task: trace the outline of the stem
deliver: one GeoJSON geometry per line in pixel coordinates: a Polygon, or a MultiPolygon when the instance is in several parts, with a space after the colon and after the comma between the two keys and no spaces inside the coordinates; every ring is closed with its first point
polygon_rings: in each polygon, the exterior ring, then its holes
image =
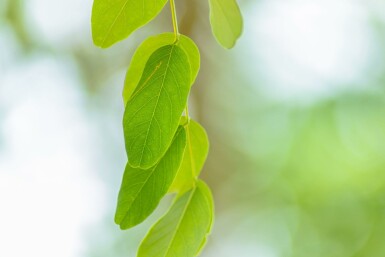
{"type": "MultiPolygon", "coordinates": [[[[177,19],[175,4],[174,0],[170,0],[170,5],[172,17],[173,26],[175,37],[175,42],[173,43],[177,43],[179,40],[179,33],[177,19]]],[[[194,179],[193,183],[193,187],[196,188],[196,182],[198,179],[195,173],[196,173],[195,168],[193,162],[192,164],[192,176],[194,179]]],[[[188,101],[187,101],[185,109],[185,113],[187,120],[186,124],[183,126],[187,126],[189,124],[190,120],[190,118],[188,108],[188,101]]],[[[190,136],[189,129],[187,129],[187,140],[191,141],[190,140],[190,136]]],[[[188,146],[189,144],[190,149],[189,150],[191,155],[192,149],[191,150],[191,145],[189,142],[188,146]]]]}
{"type": "Polygon", "coordinates": [[[188,108],[188,104],[187,102],[185,110],[185,114],[187,118],[187,123],[189,123],[190,118],[188,108]]]}
{"type": "Polygon", "coordinates": [[[179,41],[179,32],[178,28],[177,17],[175,5],[174,0],[170,0],[170,5],[172,17],[173,26],[175,37],[175,43],[179,41]]]}

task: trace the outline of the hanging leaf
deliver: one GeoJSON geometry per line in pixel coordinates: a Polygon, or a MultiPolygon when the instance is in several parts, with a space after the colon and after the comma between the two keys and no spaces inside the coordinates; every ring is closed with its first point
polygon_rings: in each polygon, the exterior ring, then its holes
{"type": "Polygon", "coordinates": [[[180,166],[184,149],[186,145],[186,135],[183,127],[180,127],[175,136],[172,144],[167,152],[158,164],[148,170],[142,170],[137,168],[133,168],[127,164],[119,194],[117,208],[115,218],[115,222],[123,229],[128,229],[140,223],[148,217],[152,213],[166,193],[176,175],[177,170],[180,166]]]}
{"type": "Polygon", "coordinates": [[[166,4],[167,0],[140,0],[142,1],[134,0],[94,0],[91,19],[93,40],[95,45],[106,48],[121,40],[122,40],[129,36],[135,30],[144,25],[156,17],[166,4]]]}
{"type": "MultiPolygon", "coordinates": [[[[134,91],[141,78],[143,71],[148,60],[153,53],[158,49],[166,45],[174,44],[175,38],[174,33],[165,33],[150,37],[143,42],[138,48],[132,58],[131,63],[127,72],[123,92],[123,98],[125,105],[134,91]]],[[[179,41],[175,44],[181,48],[182,48],[187,55],[190,64],[191,70],[191,85],[193,84],[197,76],[199,70],[200,64],[200,56],[198,48],[192,40],[184,35],[180,35],[179,41]]]]}
{"type": "Polygon", "coordinates": [[[140,82],[126,106],[123,121],[125,141],[129,164],[133,167],[138,167],[143,169],[147,169],[155,165],[166,152],[178,127],[180,117],[186,105],[191,83],[190,74],[190,65],[187,56],[179,46],[173,45],[167,45],[156,50],[151,56],[147,62],[140,82]]]}
{"type": "Polygon", "coordinates": [[[186,146],[182,162],[176,177],[169,191],[183,193],[187,191],[192,188],[194,184],[196,179],[199,175],[202,169],[207,157],[209,149],[209,143],[207,135],[203,127],[198,123],[191,119],[185,127],[187,138],[187,146],[186,146]]]}
{"type": "Polygon", "coordinates": [[[138,257],[174,257],[178,256],[189,257],[193,257],[197,255],[206,242],[206,238],[209,234],[211,230],[213,221],[213,201],[211,193],[208,187],[203,182],[198,181],[196,187],[178,198],[166,215],[161,218],[151,229],[139,247],[138,257]]]}
{"type": "Polygon", "coordinates": [[[213,33],[218,42],[225,48],[229,49],[233,47],[238,39],[242,33],[243,27],[243,21],[241,13],[238,5],[236,0],[209,0],[210,8],[210,21],[213,33]]]}

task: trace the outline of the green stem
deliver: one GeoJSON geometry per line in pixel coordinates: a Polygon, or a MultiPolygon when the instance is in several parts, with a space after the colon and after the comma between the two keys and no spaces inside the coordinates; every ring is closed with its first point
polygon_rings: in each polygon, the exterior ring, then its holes
{"type": "Polygon", "coordinates": [[[177,17],[175,5],[174,0],[170,0],[170,4],[172,17],[173,26],[175,37],[175,43],[179,41],[179,32],[178,28],[177,17]]]}
{"type": "Polygon", "coordinates": [[[187,125],[189,123],[190,119],[188,108],[188,102],[187,102],[185,110],[185,114],[187,118],[187,125]]]}

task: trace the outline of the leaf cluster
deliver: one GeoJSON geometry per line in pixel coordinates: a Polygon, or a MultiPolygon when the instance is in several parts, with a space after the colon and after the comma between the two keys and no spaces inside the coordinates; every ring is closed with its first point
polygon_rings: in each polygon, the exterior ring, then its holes
{"type": "MultiPolygon", "coordinates": [[[[115,221],[122,229],[129,229],[143,222],[156,208],[163,197],[168,193],[177,193],[174,201],[168,212],[152,227],[140,245],[137,256],[142,257],[182,257],[197,256],[204,245],[213,225],[214,209],[212,194],[206,184],[198,178],[209,152],[209,143],[207,135],[203,127],[188,116],[188,97],[192,86],[198,74],[200,63],[199,49],[191,39],[178,33],[177,29],[175,9],[172,9],[175,33],[166,33],[150,37],[141,44],[136,51],[127,72],[123,93],[125,108],[123,123],[125,146],[128,158],[118,198],[115,221]]],[[[94,0],[91,23],[94,45],[106,48],[127,37],[134,31],[155,18],[166,5],[167,0],[94,0]]],[[[242,31],[242,19],[236,0],[209,0],[210,8],[210,19],[213,33],[219,43],[226,48],[232,48],[242,31]]],[[[174,0],[170,0],[170,6],[174,7],[174,0]]]]}

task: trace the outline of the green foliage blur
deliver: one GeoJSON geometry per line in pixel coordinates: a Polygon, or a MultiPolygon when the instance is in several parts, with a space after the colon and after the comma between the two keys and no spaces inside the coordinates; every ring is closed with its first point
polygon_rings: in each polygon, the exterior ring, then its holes
{"type": "MultiPolygon", "coordinates": [[[[252,52],[262,44],[252,41],[255,31],[255,18],[260,12],[252,13],[269,1],[239,1],[245,17],[245,29],[239,43],[231,53],[218,47],[211,34],[208,17],[208,5],[204,0],[177,1],[180,21],[180,31],[197,41],[202,57],[201,72],[193,88],[190,103],[193,118],[203,124],[211,141],[208,161],[201,174],[214,193],[216,216],[213,232],[201,256],[282,257],[379,257],[385,256],[385,75],[385,6],[369,0],[358,7],[364,8],[370,37],[364,39],[371,43],[368,51],[374,52],[363,72],[363,79],[332,82],[315,76],[320,88],[329,87],[327,96],[307,91],[290,98],[295,89],[283,82],[273,97],[267,92],[279,82],[266,79],[264,61],[252,52]]],[[[83,79],[83,91],[90,104],[90,113],[101,115],[115,115],[120,118],[124,106],[121,97],[125,70],[134,51],[141,41],[148,36],[172,30],[169,11],[165,10],[148,28],[135,32],[133,37],[105,52],[93,46],[89,31],[63,38],[64,43],[58,44],[41,40],[33,26],[28,21],[27,0],[4,0],[0,5],[1,30],[7,30],[18,46],[19,58],[27,58],[32,54],[50,53],[56,56],[71,56],[83,79]]],[[[116,164],[114,154],[107,153],[110,165],[103,176],[111,191],[107,198],[112,202],[103,223],[89,231],[89,246],[84,256],[96,257],[133,256],[139,241],[163,209],[159,209],[152,219],[129,232],[121,232],[113,223],[114,204],[122,169],[116,164]]],[[[108,149],[115,149],[123,137],[108,134],[107,128],[104,135],[108,149]]],[[[290,67],[290,62],[282,55],[271,66],[290,67]]],[[[313,76],[305,64],[298,77],[313,76]]],[[[121,122],[118,117],[111,126],[121,129],[121,122]]],[[[263,51],[275,51],[272,45],[264,45],[263,51]]],[[[344,47],[352,43],[348,39],[342,43],[344,47]]],[[[331,38],[322,38],[321,46],[331,38]]],[[[303,42],[300,34],[295,42],[303,42]]],[[[285,6],[295,5],[290,0],[285,6]]],[[[329,3],[329,8],[340,4],[329,3]]],[[[281,45],[289,44],[282,40],[281,45]]],[[[278,6],[283,3],[275,1],[278,6]]]]}

